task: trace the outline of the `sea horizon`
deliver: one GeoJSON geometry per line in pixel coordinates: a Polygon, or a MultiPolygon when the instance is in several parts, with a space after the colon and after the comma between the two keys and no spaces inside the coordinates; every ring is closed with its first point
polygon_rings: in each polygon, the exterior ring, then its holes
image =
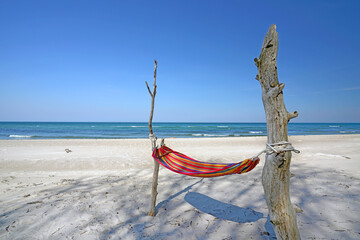
{"type": "MultiPolygon", "coordinates": [[[[144,123],[148,124],[148,121],[0,121],[0,123],[144,123]]],[[[262,122],[255,122],[257,121],[252,122],[246,121],[242,122],[224,121],[154,121],[151,123],[204,123],[265,123],[266,125],[266,121],[262,122]]],[[[314,124],[360,124],[360,122],[316,122],[318,121],[310,122],[305,121],[303,122],[290,122],[287,124],[295,124],[293,123],[299,124],[297,123],[304,124],[309,124],[307,123],[314,124]]]]}
{"type": "MultiPolygon", "coordinates": [[[[4,140],[15,139],[137,139],[148,138],[149,133],[148,122],[48,122],[36,121],[32,122],[18,121],[0,121],[0,139],[4,140]]],[[[218,137],[236,137],[267,136],[266,122],[153,122],[153,130],[156,136],[160,138],[195,138],[218,137]]],[[[323,135],[360,134],[360,123],[339,123],[335,122],[319,123],[307,123],[309,122],[299,123],[288,123],[288,135],[323,135]]]]}

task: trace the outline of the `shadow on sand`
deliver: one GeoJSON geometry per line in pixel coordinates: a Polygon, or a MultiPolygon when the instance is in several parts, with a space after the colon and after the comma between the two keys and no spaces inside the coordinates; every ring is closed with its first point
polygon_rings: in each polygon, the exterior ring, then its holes
{"type": "Polygon", "coordinates": [[[249,208],[243,208],[230,204],[221,202],[215,199],[209,197],[200,193],[194,192],[190,192],[185,195],[185,200],[191,205],[202,212],[209,214],[219,219],[231,221],[241,223],[251,222],[255,222],[264,216],[262,213],[255,211],[249,208]]]}

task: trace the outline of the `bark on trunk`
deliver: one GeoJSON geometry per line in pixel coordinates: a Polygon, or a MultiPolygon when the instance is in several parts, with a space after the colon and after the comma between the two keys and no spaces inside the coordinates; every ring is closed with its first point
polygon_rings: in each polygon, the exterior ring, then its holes
{"type": "MultiPolygon", "coordinates": [[[[284,84],[278,82],[277,65],[278,41],[278,34],[276,31],[276,25],[271,25],[265,37],[259,58],[255,58],[255,64],[258,68],[258,72],[256,79],[260,82],[262,90],[262,99],[266,115],[267,127],[267,140],[270,144],[288,140],[287,129],[288,121],[298,115],[296,111],[292,113],[288,113],[285,107],[283,99],[283,92],[284,84]]],[[[296,218],[296,214],[290,200],[289,190],[290,180],[290,173],[291,151],[267,154],[262,175],[262,182],[269,211],[271,221],[278,239],[300,239],[296,218]]]]}
{"type": "MultiPolygon", "coordinates": [[[[147,82],[145,82],[150,95],[152,99],[151,102],[151,109],[149,121],[149,131],[150,135],[149,135],[152,145],[152,151],[155,149],[156,145],[156,138],[154,134],[153,135],[152,123],[154,108],[154,106],[156,91],[157,86],[156,85],[157,62],[156,59],[155,61],[154,59],[155,64],[154,71],[154,76],[153,91],[151,91],[149,87],[147,82]]],[[[158,180],[159,164],[158,162],[154,160],[154,168],[152,186],[151,199],[151,203],[149,215],[151,216],[155,216],[155,211],[157,192],[158,180]]]]}

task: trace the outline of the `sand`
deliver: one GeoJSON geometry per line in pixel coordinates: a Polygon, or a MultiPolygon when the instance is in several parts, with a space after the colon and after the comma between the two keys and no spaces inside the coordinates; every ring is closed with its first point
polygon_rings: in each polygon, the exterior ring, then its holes
{"type": "MultiPolygon", "coordinates": [[[[193,178],[172,173],[165,169],[161,168],[159,177],[157,214],[155,218],[147,216],[149,209],[152,172],[151,145],[149,140],[143,139],[134,140],[0,140],[0,239],[228,239],[274,239],[275,235],[268,216],[268,212],[261,183],[261,174],[264,158],[251,173],[207,179],[193,178]]],[[[360,135],[332,135],[330,136],[293,136],[289,139],[301,153],[293,155],[291,171],[294,175],[291,179],[291,200],[302,210],[297,216],[300,233],[303,239],[360,239],[360,135]]],[[[177,150],[204,161],[214,161],[235,162],[255,155],[265,147],[266,137],[238,138],[172,139],[166,140],[167,145],[177,150]]]]}

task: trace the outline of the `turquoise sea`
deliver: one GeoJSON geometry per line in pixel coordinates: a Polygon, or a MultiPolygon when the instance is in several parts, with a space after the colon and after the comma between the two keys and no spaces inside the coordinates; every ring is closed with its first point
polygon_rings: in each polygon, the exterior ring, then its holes
{"type": "MultiPolygon", "coordinates": [[[[49,122],[0,122],[0,139],[89,139],[93,138],[98,139],[115,139],[138,138],[148,138],[149,132],[148,123],[130,122],[49,122]]],[[[153,123],[153,129],[155,134],[160,138],[169,138],[171,137],[182,138],[228,137],[249,136],[264,136],[267,134],[266,123],[153,123]]],[[[339,134],[360,134],[360,123],[288,123],[288,135],[316,135],[339,134]]]]}

